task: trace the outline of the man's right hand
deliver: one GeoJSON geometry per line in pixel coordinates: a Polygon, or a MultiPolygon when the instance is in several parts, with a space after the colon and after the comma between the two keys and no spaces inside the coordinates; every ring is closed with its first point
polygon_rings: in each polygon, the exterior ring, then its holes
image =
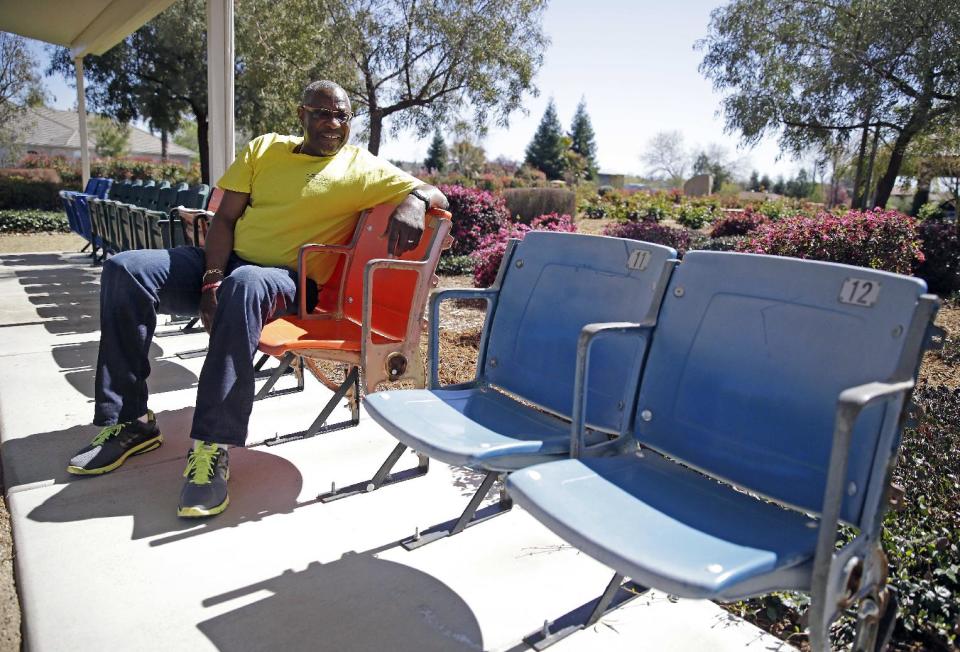
{"type": "Polygon", "coordinates": [[[217,302],[216,289],[211,289],[202,293],[199,309],[201,321],[205,330],[208,334],[211,332],[217,307],[217,302]]]}

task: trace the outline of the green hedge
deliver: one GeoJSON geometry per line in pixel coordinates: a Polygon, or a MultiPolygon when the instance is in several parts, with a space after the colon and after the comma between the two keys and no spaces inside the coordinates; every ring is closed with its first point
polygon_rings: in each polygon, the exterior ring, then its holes
{"type": "Polygon", "coordinates": [[[58,212],[35,210],[0,210],[0,234],[22,234],[48,232],[56,232],[65,233],[70,231],[67,217],[62,211],[58,212]]]}
{"type": "Polygon", "coordinates": [[[64,185],[48,181],[30,180],[15,176],[10,177],[0,177],[0,210],[11,209],[25,209],[56,210],[62,206],[58,193],[64,185]]]}

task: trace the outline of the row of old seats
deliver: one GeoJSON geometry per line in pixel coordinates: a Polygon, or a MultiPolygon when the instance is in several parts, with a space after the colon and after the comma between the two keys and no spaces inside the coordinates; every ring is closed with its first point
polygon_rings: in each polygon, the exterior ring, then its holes
{"type": "Polygon", "coordinates": [[[102,178],[92,178],[83,192],[62,191],[61,196],[71,230],[88,241],[94,262],[99,262],[108,255],[129,249],[162,248],[198,243],[198,225],[193,218],[196,213],[216,208],[210,204],[218,198],[205,183],[191,186],[185,183],[172,184],[168,181],[140,180],[118,182],[102,178]]]}
{"type": "MultiPolygon", "coordinates": [[[[533,232],[507,249],[494,287],[480,290],[449,289],[432,294],[430,305],[429,381],[426,388],[373,392],[364,399],[368,414],[400,442],[372,478],[319,496],[322,503],[366,493],[427,472],[429,458],[484,473],[484,480],[459,518],[416,533],[402,544],[411,551],[510,509],[513,499],[563,539],[613,569],[614,576],[602,597],[571,626],[548,627],[524,640],[537,650],[575,628],[595,623],[607,609],[651,587],[679,597],[731,601],[781,590],[809,593],[811,649],[828,651],[831,623],[858,602],[855,649],[880,650],[896,624],[896,593],[887,584],[887,565],[882,546],[882,520],[891,502],[890,475],[922,353],[936,330],[931,323],[939,305],[921,279],[833,263],[727,252],[692,251],[679,263],[675,251],[655,243],[580,234],[533,232]],[[489,304],[473,380],[445,386],[439,378],[440,303],[480,298],[489,304]],[[499,476],[506,480],[499,504],[477,509],[499,476]],[[393,468],[408,447],[420,455],[419,467],[396,472],[393,468]],[[840,526],[851,527],[852,540],[840,537],[840,526]]],[[[270,323],[260,344],[266,353],[333,358],[333,339],[301,316],[270,323]]],[[[368,301],[370,275],[364,282],[363,330],[376,333],[376,304],[368,301]]]]}

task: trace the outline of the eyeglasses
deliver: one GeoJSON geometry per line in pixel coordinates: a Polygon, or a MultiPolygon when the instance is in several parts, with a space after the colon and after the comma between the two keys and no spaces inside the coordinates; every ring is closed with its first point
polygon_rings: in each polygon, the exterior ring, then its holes
{"type": "Polygon", "coordinates": [[[314,107],[306,105],[300,105],[304,110],[310,119],[315,121],[320,120],[334,120],[341,124],[350,122],[353,116],[350,112],[339,110],[334,111],[323,107],[314,107]]]}

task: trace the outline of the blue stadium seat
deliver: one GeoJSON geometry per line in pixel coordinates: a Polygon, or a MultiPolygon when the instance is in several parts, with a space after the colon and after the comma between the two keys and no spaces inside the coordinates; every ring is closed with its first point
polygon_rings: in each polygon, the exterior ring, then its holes
{"type": "Polygon", "coordinates": [[[873,650],[892,630],[896,615],[895,594],[886,584],[887,564],[881,545],[881,523],[887,507],[889,474],[900,441],[903,409],[909,399],[938,303],[920,279],[838,264],[759,255],[696,251],[688,253],[672,276],[643,368],[630,438],[617,456],[594,455],[576,419],[571,436],[572,458],[528,467],[507,478],[508,491],[518,503],[563,539],[615,570],[615,583],[624,577],[680,597],[731,601],[775,591],[803,591],[811,594],[810,625],[813,650],[829,650],[829,626],[847,606],[860,600],[858,631],[865,649],[873,650]],[[837,550],[838,523],[856,527],[857,537],[837,550]]]}
{"type": "MultiPolygon", "coordinates": [[[[573,401],[579,338],[584,326],[596,321],[653,324],[677,253],[671,248],[632,240],[554,232],[533,232],[505,254],[497,283],[488,290],[449,290],[435,294],[431,301],[431,377],[429,389],[393,391],[371,394],[367,399],[368,414],[401,442],[392,455],[397,458],[406,446],[448,464],[467,466],[485,473],[485,479],[460,519],[434,527],[404,544],[410,549],[457,532],[489,515],[474,512],[499,475],[543,461],[566,458],[570,452],[570,420],[578,411],[573,401]],[[481,342],[477,376],[473,381],[454,386],[440,387],[437,370],[438,308],[441,300],[485,298],[490,306],[481,342]]],[[[646,336],[608,337],[596,347],[589,366],[592,376],[586,415],[590,442],[602,447],[611,445],[628,432],[639,372],[647,345],[646,336]]],[[[502,494],[499,509],[486,510],[497,514],[510,508],[510,501],[502,494]]],[[[387,469],[381,467],[372,484],[378,485],[387,469]]]]}

